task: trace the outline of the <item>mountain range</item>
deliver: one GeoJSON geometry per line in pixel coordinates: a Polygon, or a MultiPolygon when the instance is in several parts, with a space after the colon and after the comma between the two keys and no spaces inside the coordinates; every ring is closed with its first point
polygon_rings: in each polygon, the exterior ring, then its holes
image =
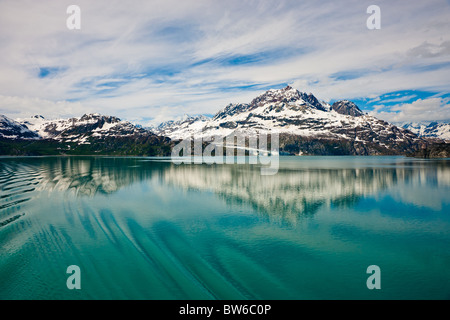
{"type": "Polygon", "coordinates": [[[169,138],[158,136],[148,130],[113,116],[106,116],[98,114],[86,114],[78,118],[50,120],[38,115],[25,119],[12,120],[4,116],[0,116],[0,155],[42,155],[65,154],[122,155],[140,155],[159,156],[169,154],[173,144],[169,138]]]}
{"type": "Polygon", "coordinates": [[[280,138],[280,151],[294,155],[413,155],[418,153],[422,156],[448,156],[447,150],[450,145],[440,138],[447,138],[445,126],[436,124],[426,129],[409,124],[398,126],[376,118],[363,112],[356,104],[348,100],[337,101],[331,104],[319,100],[311,93],[305,93],[288,86],[282,89],[269,90],[253,99],[250,103],[229,104],[212,117],[200,116],[185,116],[181,120],[165,122],[156,127],[144,128],[113,116],[106,116],[98,114],[87,114],[77,118],[50,120],[40,116],[14,120],[0,115],[0,154],[8,155],[73,154],[151,155],[170,155],[170,150],[177,141],[192,137],[199,138],[224,137],[237,132],[244,133],[278,133],[280,138]],[[430,151],[437,145],[441,148],[437,155],[430,151]]]}
{"type": "Polygon", "coordinates": [[[450,141],[450,123],[427,122],[411,122],[409,123],[404,123],[400,125],[404,128],[407,129],[421,137],[429,138],[433,138],[450,141]]]}

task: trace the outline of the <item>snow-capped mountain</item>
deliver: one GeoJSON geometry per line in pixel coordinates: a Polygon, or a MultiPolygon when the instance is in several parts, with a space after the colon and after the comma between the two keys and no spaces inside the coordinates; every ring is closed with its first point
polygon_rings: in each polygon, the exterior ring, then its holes
{"type": "Polygon", "coordinates": [[[155,128],[149,129],[154,133],[163,136],[171,137],[173,139],[182,139],[198,132],[206,125],[210,118],[202,115],[198,116],[194,116],[184,115],[183,118],[177,121],[170,120],[162,123],[155,128]]]}
{"type": "Polygon", "coordinates": [[[410,123],[402,124],[402,127],[411,131],[421,137],[430,138],[435,138],[445,140],[450,140],[450,123],[442,123],[433,122],[429,123],[410,123]]]}
{"type": "Polygon", "coordinates": [[[387,154],[412,151],[425,142],[412,132],[366,114],[359,109],[353,102],[347,100],[337,101],[332,105],[319,101],[312,93],[306,94],[288,86],[286,88],[275,90],[269,90],[257,97],[247,104],[230,104],[216,114],[212,119],[208,120],[186,122],[181,126],[177,122],[164,124],[164,134],[173,139],[187,138],[186,133],[204,138],[216,136],[227,136],[236,132],[276,132],[280,134],[281,140],[281,147],[286,146],[292,147],[292,153],[321,152],[310,145],[321,140],[319,148],[327,149],[324,153],[330,152],[330,148],[340,149],[347,148],[344,153],[357,154],[387,154]],[[334,145],[326,145],[331,141],[340,141],[334,145]],[[309,146],[301,145],[309,141],[309,146]]]}
{"type": "Polygon", "coordinates": [[[96,113],[92,114],[86,114],[81,117],[77,118],[50,120],[38,115],[24,119],[16,119],[19,123],[35,133],[40,137],[44,139],[51,139],[59,141],[84,143],[88,143],[89,137],[105,138],[103,137],[143,135],[150,133],[146,130],[134,125],[127,121],[123,121],[116,117],[112,116],[106,116],[96,113]]]}
{"type": "Polygon", "coordinates": [[[3,115],[0,115],[0,138],[13,139],[39,139],[39,135],[31,130],[26,126],[18,122],[3,115]]]}
{"type": "Polygon", "coordinates": [[[244,131],[248,129],[252,129],[305,136],[325,136],[339,138],[349,138],[347,130],[359,128],[363,131],[376,130],[383,131],[385,135],[390,135],[393,129],[397,135],[410,135],[412,139],[415,137],[405,130],[396,130],[392,125],[385,128],[386,124],[380,120],[364,114],[354,103],[346,100],[335,102],[331,107],[328,103],[320,102],[314,95],[300,92],[288,86],[284,89],[270,90],[252,100],[250,104],[230,104],[216,114],[212,119],[204,118],[200,121],[195,118],[182,122],[167,122],[159,126],[163,129],[157,132],[174,139],[186,136],[182,132],[194,133],[199,136],[209,136],[218,135],[225,136],[232,133],[236,130],[244,131]],[[374,126],[367,127],[369,123],[374,126]]]}
{"type": "Polygon", "coordinates": [[[81,117],[66,119],[49,120],[39,115],[24,119],[13,120],[3,116],[0,117],[0,155],[94,155],[125,155],[164,156],[170,155],[171,146],[171,140],[166,137],[157,136],[148,130],[113,116],[106,116],[98,114],[86,114],[81,117]]]}

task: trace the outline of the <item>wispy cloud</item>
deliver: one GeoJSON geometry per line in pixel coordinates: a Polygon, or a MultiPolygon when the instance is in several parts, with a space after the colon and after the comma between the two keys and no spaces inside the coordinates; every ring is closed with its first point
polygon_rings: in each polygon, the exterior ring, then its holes
{"type": "MultiPolygon", "coordinates": [[[[288,1],[215,1],[211,0],[159,1],[76,1],[81,9],[81,30],[68,30],[65,23],[67,6],[73,2],[44,0],[38,2],[5,0],[0,2],[0,109],[4,114],[27,116],[36,108],[47,117],[66,114],[79,115],[86,110],[118,115],[123,118],[157,122],[188,113],[213,113],[230,102],[246,102],[267,88],[290,84],[304,91],[309,91],[324,100],[370,98],[401,90],[424,90],[438,94],[447,92],[450,85],[450,57],[448,53],[450,28],[450,6],[445,0],[421,1],[378,1],[382,15],[382,30],[367,30],[366,25],[368,1],[288,1]],[[37,101],[49,103],[38,103],[39,109],[31,106],[37,101]]],[[[397,97],[393,102],[407,102],[406,97],[397,97]]]]}

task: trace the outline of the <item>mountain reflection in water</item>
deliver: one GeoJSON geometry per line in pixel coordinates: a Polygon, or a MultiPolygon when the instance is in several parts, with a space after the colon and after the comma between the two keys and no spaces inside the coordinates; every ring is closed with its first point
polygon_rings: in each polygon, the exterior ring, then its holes
{"type": "MultiPolygon", "coordinates": [[[[439,208],[441,201],[448,199],[439,190],[450,186],[450,167],[445,160],[426,161],[413,159],[390,157],[367,157],[374,165],[369,161],[353,164],[354,160],[362,157],[281,157],[280,169],[275,176],[261,176],[259,167],[255,165],[198,165],[172,164],[169,159],[151,158],[67,157],[56,157],[0,161],[0,182],[4,181],[3,190],[7,190],[7,185],[14,184],[18,181],[27,181],[22,186],[29,191],[66,191],[73,192],[78,196],[94,196],[98,194],[110,194],[135,183],[141,183],[148,180],[156,180],[161,183],[188,190],[212,191],[230,204],[250,204],[258,213],[295,222],[296,216],[313,214],[323,205],[339,207],[351,207],[361,198],[399,185],[407,186],[408,190],[397,194],[402,200],[418,205],[439,208]]],[[[7,202],[2,204],[0,208],[8,206],[7,202]]],[[[7,193],[1,198],[8,198],[7,193]]]]}

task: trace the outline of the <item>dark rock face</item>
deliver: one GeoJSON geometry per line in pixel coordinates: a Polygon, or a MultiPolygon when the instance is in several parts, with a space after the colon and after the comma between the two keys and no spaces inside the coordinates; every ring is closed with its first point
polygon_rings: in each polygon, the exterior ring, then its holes
{"type": "Polygon", "coordinates": [[[325,136],[321,137],[305,137],[294,135],[280,134],[280,151],[293,155],[380,155],[413,155],[419,148],[424,148],[430,144],[423,140],[419,143],[412,143],[408,141],[399,142],[395,145],[391,143],[387,144],[379,141],[371,141],[369,136],[367,141],[352,139],[338,139],[325,136]]]}
{"type": "Polygon", "coordinates": [[[80,144],[75,142],[63,142],[51,139],[32,140],[16,139],[8,139],[0,138],[0,155],[25,156],[58,155],[103,155],[132,156],[170,156],[174,143],[168,138],[151,135],[147,136],[115,137],[114,136],[99,138],[93,138],[87,143],[80,144]]]}
{"type": "Polygon", "coordinates": [[[319,110],[326,111],[328,111],[317,99],[312,93],[307,94],[305,93],[300,93],[300,97],[305,101],[312,105],[314,107],[319,110]]]}
{"type": "Polygon", "coordinates": [[[415,157],[428,159],[435,158],[450,158],[450,143],[434,143],[426,146],[418,150],[411,154],[411,156],[415,157]]]}
{"type": "Polygon", "coordinates": [[[342,101],[337,101],[330,107],[338,113],[345,115],[349,115],[354,117],[358,117],[364,115],[364,113],[359,109],[357,105],[350,101],[346,100],[340,100],[342,101]]]}

